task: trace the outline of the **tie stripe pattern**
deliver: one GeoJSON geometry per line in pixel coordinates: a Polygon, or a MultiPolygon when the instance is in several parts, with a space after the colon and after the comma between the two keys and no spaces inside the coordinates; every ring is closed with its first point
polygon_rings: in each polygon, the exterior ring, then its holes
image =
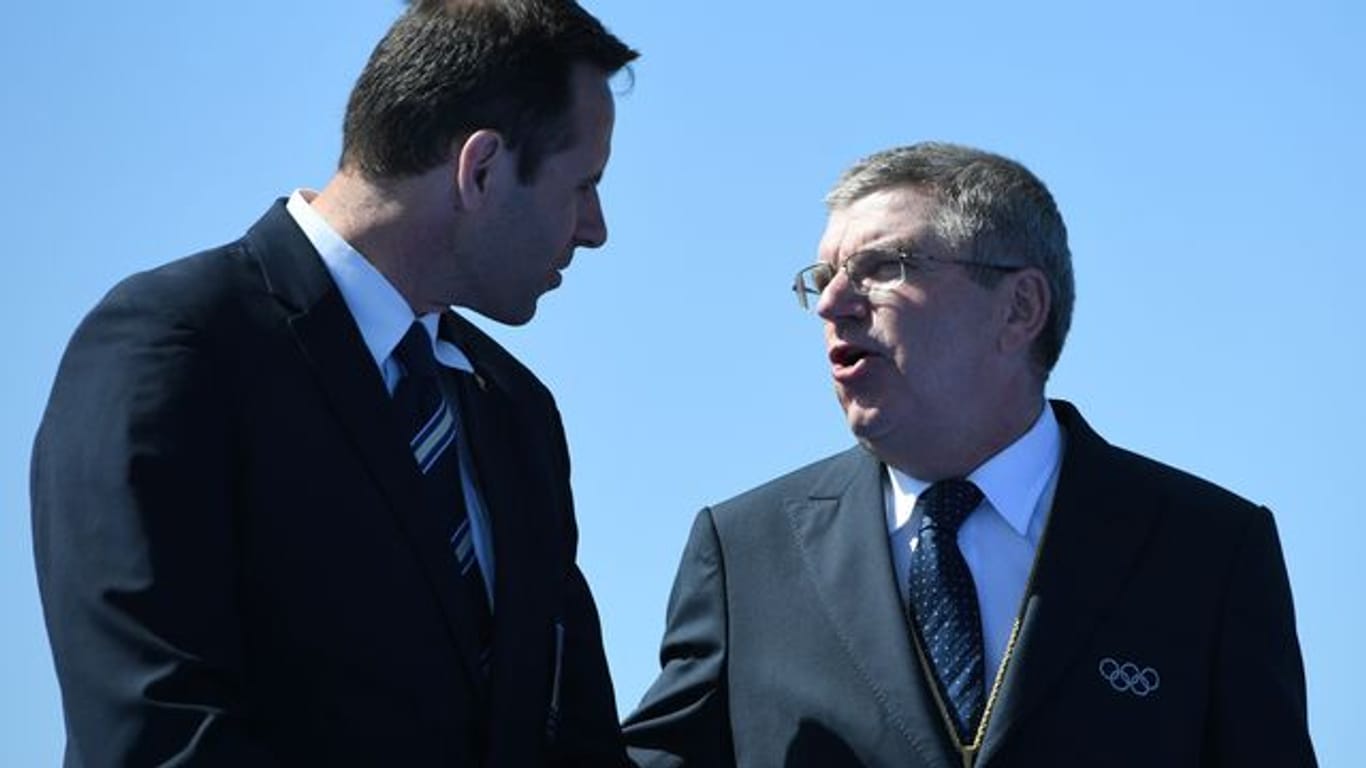
{"type": "Polygon", "coordinates": [[[491,620],[485,583],[476,558],[472,528],[464,503],[464,491],[456,444],[460,431],[457,416],[442,390],[430,336],[420,323],[414,323],[394,350],[394,356],[402,368],[402,376],[394,390],[393,401],[404,424],[410,425],[411,438],[409,442],[416,463],[423,477],[423,491],[431,512],[450,524],[449,545],[455,561],[459,584],[477,613],[467,627],[473,632],[473,643],[480,651],[480,666],[486,670],[491,636],[491,620]]]}
{"type": "Polygon", "coordinates": [[[973,742],[985,705],[986,698],[981,620],[974,581],[957,544],[957,532],[964,519],[982,502],[983,494],[972,482],[957,479],[936,482],[917,498],[916,508],[920,515],[919,541],[911,559],[909,578],[909,608],[911,624],[918,633],[921,647],[930,661],[941,697],[950,713],[959,739],[965,744],[973,742]]]}
{"type": "Polygon", "coordinates": [[[411,440],[410,444],[421,472],[427,474],[454,440],[456,432],[454,416],[446,400],[441,397],[437,410],[411,440]]]}
{"type": "Polygon", "coordinates": [[[456,556],[459,569],[462,575],[468,576],[472,568],[476,567],[476,560],[468,516],[458,526],[450,538],[451,547],[456,556]]]}

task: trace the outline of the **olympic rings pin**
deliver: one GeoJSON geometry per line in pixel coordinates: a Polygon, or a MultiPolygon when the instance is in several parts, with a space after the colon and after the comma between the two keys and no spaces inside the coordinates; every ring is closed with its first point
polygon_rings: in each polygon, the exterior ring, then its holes
{"type": "Polygon", "coordinates": [[[1101,677],[1117,692],[1128,692],[1140,697],[1146,697],[1158,689],[1160,685],[1160,675],[1153,667],[1141,667],[1131,662],[1119,662],[1109,656],[1100,660],[1098,670],[1101,677]]]}

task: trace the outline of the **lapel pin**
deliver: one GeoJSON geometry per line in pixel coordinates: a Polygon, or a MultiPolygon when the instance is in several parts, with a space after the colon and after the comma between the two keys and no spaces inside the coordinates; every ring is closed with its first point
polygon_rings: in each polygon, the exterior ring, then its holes
{"type": "Polygon", "coordinates": [[[1101,677],[1116,691],[1122,693],[1128,692],[1142,698],[1156,691],[1160,685],[1160,676],[1156,669],[1149,667],[1141,667],[1132,662],[1121,662],[1109,657],[1100,660],[1098,670],[1101,677]]]}

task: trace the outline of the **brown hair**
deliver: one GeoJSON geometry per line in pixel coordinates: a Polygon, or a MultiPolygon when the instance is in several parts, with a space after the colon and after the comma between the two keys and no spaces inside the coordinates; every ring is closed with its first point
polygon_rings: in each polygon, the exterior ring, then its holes
{"type": "Polygon", "coordinates": [[[639,56],[573,0],[417,0],[399,17],[376,47],[352,91],[345,116],[341,165],[373,179],[397,178],[427,171],[447,159],[454,141],[479,129],[497,130],[518,154],[518,176],[523,182],[533,179],[543,158],[573,143],[568,115],[571,107],[570,73],[575,64],[585,63],[611,76],[639,56]]]}

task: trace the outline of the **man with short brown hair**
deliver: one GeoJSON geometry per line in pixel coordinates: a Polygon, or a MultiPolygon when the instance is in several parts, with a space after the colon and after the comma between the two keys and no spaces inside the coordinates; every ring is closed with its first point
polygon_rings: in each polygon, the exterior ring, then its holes
{"type": "Polygon", "coordinates": [[[322,191],[300,190],[279,201],[240,240],[132,277],[113,289],[81,324],[66,350],[36,442],[32,468],[33,526],[39,582],[67,718],[66,765],[496,765],[619,765],[625,761],[596,609],[578,566],[567,448],[554,398],[529,370],[450,307],[460,306],[514,326],[531,320],[540,296],[559,285],[576,248],[600,247],[608,234],[596,187],[608,161],[615,110],[608,79],[638,55],[571,0],[448,0],[414,3],[377,46],[347,106],[341,167],[322,191]]]}

